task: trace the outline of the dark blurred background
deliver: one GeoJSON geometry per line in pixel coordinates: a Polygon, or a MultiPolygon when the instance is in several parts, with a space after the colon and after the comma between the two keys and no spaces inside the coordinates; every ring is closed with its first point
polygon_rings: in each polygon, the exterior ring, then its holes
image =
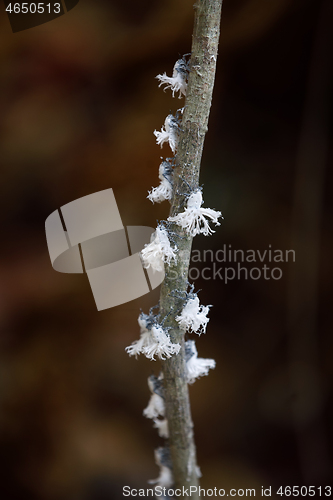
{"type": "MultiPolygon", "coordinates": [[[[168,204],[152,205],[146,198],[147,190],[158,184],[158,167],[161,155],[171,155],[166,145],[162,151],[156,146],[152,130],[160,128],[166,115],[184,104],[159,89],[155,76],[165,71],[170,75],[176,58],[190,51],[193,20],[193,0],[133,1],[80,0],[78,6],[60,18],[39,27],[13,34],[3,4],[0,10],[0,162],[1,166],[0,327],[0,498],[6,500],[101,500],[121,498],[122,485],[145,488],[147,480],[158,476],[152,450],[163,443],[150,421],[141,416],[149,398],[146,377],[159,371],[158,363],[128,357],[124,348],[140,336],[136,320],[141,307],[145,312],[158,301],[158,291],[119,307],[97,312],[86,276],[56,273],[51,267],[44,232],[45,219],[55,209],[82,196],[112,187],[125,225],[154,225],[168,215],[168,204]]],[[[196,339],[199,356],[216,358],[216,369],[189,388],[203,487],[252,488],[287,485],[330,485],[333,435],[332,418],[333,343],[331,313],[332,246],[332,112],[332,1],[326,0],[224,0],[217,77],[202,166],[206,206],[222,210],[224,221],[212,238],[196,237],[194,248],[219,250],[224,244],[238,250],[296,249],[296,263],[278,263],[284,273],[280,280],[194,280],[203,304],[213,304],[207,334],[196,339]]]]}

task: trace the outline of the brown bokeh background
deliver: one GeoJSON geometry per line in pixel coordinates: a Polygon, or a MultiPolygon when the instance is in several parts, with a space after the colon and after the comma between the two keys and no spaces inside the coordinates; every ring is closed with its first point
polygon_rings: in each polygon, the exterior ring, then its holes
{"type": "MultiPolygon", "coordinates": [[[[128,357],[123,349],[138,337],[137,317],[141,307],[145,312],[159,300],[157,292],[110,310],[97,312],[86,276],[59,274],[50,265],[43,224],[48,215],[60,206],[82,196],[112,187],[125,225],[154,225],[168,215],[168,204],[152,205],[146,198],[147,190],[156,185],[160,155],[169,156],[170,150],[157,148],[152,131],[160,128],[166,115],[184,104],[159,89],[154,76],[165,71],[170,74],[176,58],[190,51],[194,0],[143,1],[81,0],[76,8],[53,22],[12,35],[3,4],[0,10],[0,151],[1,175],[0,318],[0,497],[7,500],[101,500],[122,498],[121,486],[147,487],[146,481],[159,475],[152,452],[162,441],[142,413],[150,394],[145,380],[152,372],[158,374],[158,363],[128,357]]],[[[331,27],[333,18],[329,0],[224,0],[216,88],[201,172],[206,205],[223,211],[224,221],[213,237],[197,237],[194,248],[219,250],[225,244],[239,250],[296,249],[296,263],[279,265],[284,272],[281,280],[194,281],[203,304],[213,304],[207,334],[196,341],[200,356],[216,358],[217,368],[190,388],[198,454],[203,487],[254,488],[285,485],[325,485],[331,483],[333,346],[331,314],[332,196],[330,188],[332,155],[332,104],[331,27]]]]}

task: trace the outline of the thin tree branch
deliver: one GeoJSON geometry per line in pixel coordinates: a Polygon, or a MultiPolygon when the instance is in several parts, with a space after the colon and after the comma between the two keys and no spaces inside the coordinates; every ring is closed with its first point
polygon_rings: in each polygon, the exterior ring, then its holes
{"type": "MultiPolygon", "coordinates": [[[[195,15],[189,78],[177,152],[174,176],[174,192],[169,215],[173,216],[184,210],[185,195],[198,188],[200,167],[203,147],[211,105],[215,76],[221,16],[222,0],[199,0],[194,7],[195,15]]],[[[196,455],[186,375],[184,331],[180,329],[175,319],[184,304],[179,295],[184,295],[188,287],[188,274],[192,242],[192,238],[175,224],[171,229],[175,234],[179,250],[177,263],[166,267],[165,278],[161,288],[160,307],[162,317],[168,315],[165,325],[171,328],[169,332],[172,342],[181,344],[181,350],[179,354],[171,357],[162,363],[164,379],[166,413],[169,429],[169,441],[175,486],[179,488],[199,485],[196,463],[196,455]],[[171,292],[177,290],[175,294],[171,292]]],[[[198,498],[192,494],[193,499],[198,498]]]]}

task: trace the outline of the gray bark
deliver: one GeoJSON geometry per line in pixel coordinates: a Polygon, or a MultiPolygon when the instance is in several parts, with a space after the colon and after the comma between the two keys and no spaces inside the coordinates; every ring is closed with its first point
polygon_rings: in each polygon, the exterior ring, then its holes
{"type": "MultiPolygon", "coordinates": [[[[183,211],[187,195],[199,186],[199,176],[202,153],[211,105],[215,76],[221,16],[222,0],[199,0],[196,4],[189,77],[184,110],[181,124],[174,176],[174,190],[170,213],[171,217],[183,211]]],[[[171,230],[176,233],[174,237],[179,250],[177,263],[166,267],[166,275],[161,288],[160,305],[161,318],[168,315],[164,325],[169,328],[172,342],[181,344],[181,352],[162,363],[164,379],[166,414],[169,427],[169,441],[175,486],[179,488],[199,485],[196,470],[196,455],[186,375],[184,344],[184,331],[179,328],[175,318],[185,304],[180,296],[185,297],[190,259],[192,238],[176,225],[172,225],[171,230]]],[[[193,499],[199,498],[192,494],[193,499]]]]}

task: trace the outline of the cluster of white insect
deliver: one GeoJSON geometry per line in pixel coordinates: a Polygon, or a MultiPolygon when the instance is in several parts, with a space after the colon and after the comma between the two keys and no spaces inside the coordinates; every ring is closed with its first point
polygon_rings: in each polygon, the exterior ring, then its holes
{"type": "Polygon", "coordinates": [[[195,333],[199,335],[206,332],[206,327],[209,320],[207,317],[207,315],[211,306],[204,306],[200,305],[200,301],[196,294],[189,294],[189,297],[180,315],[176,317],[176,321],[177,320],[181,328],[195,333]]]}
{"type": "Polygon", "coordinates": [[[180,348],[180,344],[173,344],[167,331],[157,321],[156,316],[150,314],[148,315],[141,313],[138,319],[141,332],[139,340],[133,342],[130,346],[126,347],[126,350],[129,355],[137,357],[138,354],[144,354],[149,360],[155,360],[155,356],[162,360],[169,358],[174,354],[178,354],[180,348]]]}
{"type": "Polygon", "coordinates": [[[149,193],[147,197],[152,203],[159,203],[165,200],[171,200],[172,196],[172,186],[173,170],[171,165],[167,160],[161,162],[159,169],[159,178],[161,182],[159,186],[152,189],[149,193]]]}
{"type": "Polygon", "coordinates": [[[159,436],[166,439],[169,437],[168,426],[168,422],[165,416],[164,394],[163,381],[163,374],[161,373],[158,378],[152,375],[148,379],[148,385],[152,395],[151,396],[149,403],[147,407],[143,412],[144,416],[153,420],[154,422],[154,427],[158,429],[159,436]]]}
{"type": "Polygon", "coordinates": [[[190,385],[198,378],[205,375],[208,375],[209,369],[214,369],[216,364],[214,359],[202,358],[198,358],[198,354],[194,340],[188,340],[185,344],[186,370],[187,368],[187,381],[190,385]]]}
{"type": "Polygon", "coordinates": [[[161,487],[170,488],[173,484],[173,479],[170,454],[169,448],[165,447],[160,447],[155,450],[155,459],[156,463],[160,468],[160,473],[157,479],[148,481],[151,484],[155,484],[161,487]]]}
{"type": "Polygon", "coordinates": [[[153,271],[164,271],[164,263],[170,264],[172,259],[177,260],[177,247],[172,248],[170,242],[166,228],[161,224],[159,224],[156,229],[151,238],[151,242],[147,245],[144,248],[141,252],[141,257],[145,268],[151,267],[153,271]]]}
{"type": "Polygon", "coordinates": [[[181,227],[193,237],[201,233],[207,236],[215,232],[210,227],[207,218],[210,218],[215,225],[220,225],[217,218],[221,217],[221,212],[208,208],[202,208],[201,206],[203,203],[202,193],[200,189],[198,189],[189,196],[187,200],[187,206],[184,211],[177,214],[176,216],[167,218],[169,222],[173,222],[181,227]]]}
{"type": "MultiPolygon", "coordinates": [[[[209,220],[216,225],[220,225],[218,220],[221,216],[221,212],[206,208],[202,208],[203,200],[201,189],[192,190],[186,197],[186,208],[175,216],[169,217],[165,223],[159,223],[148,244],[141,250],[141,257],[144,267],[159,272],[163,271],[165,264],[177,263],[177,256],[178,248],[172,237],[172,233],[169,228],[172,223],[179,226],[192,237],[200,233],[208,236],[214,232],[209,225],[209,220]]],[[[167,329],[159,319],[159,315],[154,315],[151,310],[149,315],[141,313],[138,320],[141,332],[139,340],[132,343],[126,350],[130,356],[142,354],[152,361],[156,357],[163,360],[179,353],[181,347],[179,343],[173,344],[167,329]]],[[[185,331],[200,334],[205,333],[209,319],[207,315],[211,306],[202,306],[193,288],[183,297],[183,306],[176,318],[180,328],[185,331]]],[[[165,414],[163,374],[158,377],[152,376],[148,378],[148,385],[151,392],[151,397],[148,405],[143,412],[146,417],[152,419],[160,437],[167,439],[169,435],[168,424],[165,414]]],[[[185,344],[185,353],[187,382],[191,384],[198,378],[208,374],[209,369],[215,368],[215,360],[199,358],[194,340],[187,340],[185,344]]],[[[148,199],[153,203],[172,199],[173,192],[174,160],[168,158],[159,165],[159,173],[160,185],[149,192],[148,199]]],[[[160,82],[159,86],[165,85],[165,89],[171,89],[173,98],[178,91],[180,98],[186,95],[188,71],[188,64],[184,56],[175,63],[172,77],[168,77],[165,73],[156,76],[160,82]]],[[[177,149],[180,129],[178,118],[183,112],[184,108],[177,111],[176,117],[170,114],[166,118],[161,131],[154,131],[157,144],[162,146],[167,143],[175,155],[177,149]]],[[[158,478],[149,483],[169,488],[173,483],[172,470],[169,447],[155,449],[155,459],[160,468],[160,473],[158,478]]]]}
{"type": "Polygon", "coordinates": [[[163,147],[164,143],[168,143],[173,153],[175,153],[177,148],[178,143],[178,139],[179,127],[177,119],[170,113],[166,118],[164,123],[164,127],[162,126],[160,131],[155,130],[154,133],[156,140],[157,144],[163,147]]]}
{"type": "Polygon", "coordinates": [[[186,63],[185,58],[177,60],[175,64],[173,69],[173,73],[172,77],[168,77],[165,72],[163,75],[158,74],[156,78],[160,81],[160,86],[165,84],[166,86],[164,90],[168,88],[172,89],[173,98],[176,92],[179,92],[179,99],[186,95],[187,85],[188,64],[186,63]]]}

